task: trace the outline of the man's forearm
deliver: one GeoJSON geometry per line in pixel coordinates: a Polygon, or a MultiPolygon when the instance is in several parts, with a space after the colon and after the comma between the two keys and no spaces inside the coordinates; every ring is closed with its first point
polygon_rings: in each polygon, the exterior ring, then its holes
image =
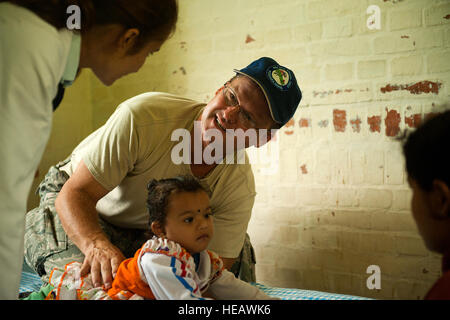
{"type": "Polygon", "coordinates": [[[63,187],[55,202],[55,206],[61,221],[63,227],[67,235],[84,254],[87,248],[87,247],[98,239],[107,240],[98,222],[98,214],[96,210],[96,201],[83,192],[73,188],[71,188],[70,184],[63,187]]]}

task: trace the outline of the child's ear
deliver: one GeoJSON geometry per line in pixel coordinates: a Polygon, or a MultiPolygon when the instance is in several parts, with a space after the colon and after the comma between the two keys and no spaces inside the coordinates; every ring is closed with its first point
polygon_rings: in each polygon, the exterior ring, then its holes
{"type": "Polygon", "coordinates": [[[158,237],[164,237],[165,235],[164,229],[162,225],[159,222],[155,221],[151,223],[151,229],[153,233],[154,234],[158,237]]]}
{"type": "Polygon", "coordinates": [[[446,183],[441,180],[435,179],[432,184],[432,206],[433,211],[438,219],[450,219],[450,188],[446,183]]]}

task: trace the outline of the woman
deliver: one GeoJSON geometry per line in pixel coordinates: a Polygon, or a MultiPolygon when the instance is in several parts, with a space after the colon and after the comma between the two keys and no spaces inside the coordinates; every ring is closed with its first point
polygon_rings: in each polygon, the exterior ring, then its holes
{"type": "Polygon", "coordinates": [[[178,12],[176,0],[112,0],[106,1],[84,0],[20,0],[0,1],[0,173],[0,299],[17,299],[23,258],[24,216],[29,189],[49,136],[51,128],[52,111],[57,108],[62,99],[65,87],[72,83],[81,69],[88,68],[106,85],[110,85],[119,78],[129,73],[138,71],[149,54],[155,53],[174,30],[178,12]],[[68,30],[69,20],[76,19],[79,12],[81,20],[80,29],[68,30]]]}

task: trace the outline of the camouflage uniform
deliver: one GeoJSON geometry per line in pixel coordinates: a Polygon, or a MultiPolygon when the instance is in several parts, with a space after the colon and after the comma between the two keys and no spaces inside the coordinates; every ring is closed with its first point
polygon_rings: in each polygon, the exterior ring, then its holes
{"type": "MultiPolygon", "coordinates": [[[[37,191],[40,198],[40,205],[26,214],[24,254],[26,263],[39,274],[44,282],[48,282],[48,277],[52,269],[56,267],[62,268],[66,264],[73,261],[83,262],[85,256],[68,237],[63,228],[55,208],[55,200],[60,190],[69,177],[64,171],[58,169],[66,164],[71,160],[67,159],[50,168],[44,179],[40,184],[37,191]]],[[[127,258],[132,257],[147,239],[145,230],[116,227],[99,217],[100,226],[113,244],[118,247],[127,258]]],[[[255,275],[255,255],[249,238],[247,234],[243,248],[236,262],[232,267],[230,271],[243,280],[249,282],[256,282],[255,275]]]]}

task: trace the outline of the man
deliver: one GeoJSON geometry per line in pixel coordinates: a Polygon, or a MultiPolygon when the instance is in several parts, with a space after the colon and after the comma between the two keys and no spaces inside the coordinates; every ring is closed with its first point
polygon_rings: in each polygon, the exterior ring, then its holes
{"type": "Polygon", "coordinates": [[[145,233],[148,223],[148,216],[145,204],[147,183],[152,179],[168,178],[182,174],[191,174],[198,178],[209,194],[214,215],[215,233],[209,248],[221,256],[226,267],[245,281],[255,281],[254,270],[254,254],[246,231],[254,201],[255,193],[254,177],[248,162],[242,164],[217,161],[217,155],[222,154],[221,158],[235,154],[239,150],[235,141],[252,130],[258,137],[258,141],[246,138],[244,147],[255,145],[260,146],[271,139],[271,129],[280,128],[292,117],[301,99],[301,92],[292,71],[279,65],[272,58],[262,57],[241,70],[235,70],[237,75],[216,92],[215,97],[206,105],[183,98],[161,93],[146,93],[127,100],[118,107],[105,125],[86,138],[73,152],[70,158],[51,168],[39,188],[41,200],[40,206],[27,214],[25,242],[25,261],[45,279],[53,268],[75,260],[83,262],[82,273],[91,272],[94,284],[109,287],[121,261],[135,252],[145,240],[145,233]],[[180,143],[172,138],[174,131],[185,128],[190,134],[190,154],[182,156],[189,161],[174,161],[174,148],[180,143]],[[222,146],[209,153],[205,152],[213,144],[222,146]],[[216,161],[209,160],[206,154],[216,157],[216,161]],[[229,139],[230,132],[241,132],[229,139]],[[263,139],[258,135],[267,131],[263,139]],[[216,138],[211,138],[211,131],[216,138]]]}

